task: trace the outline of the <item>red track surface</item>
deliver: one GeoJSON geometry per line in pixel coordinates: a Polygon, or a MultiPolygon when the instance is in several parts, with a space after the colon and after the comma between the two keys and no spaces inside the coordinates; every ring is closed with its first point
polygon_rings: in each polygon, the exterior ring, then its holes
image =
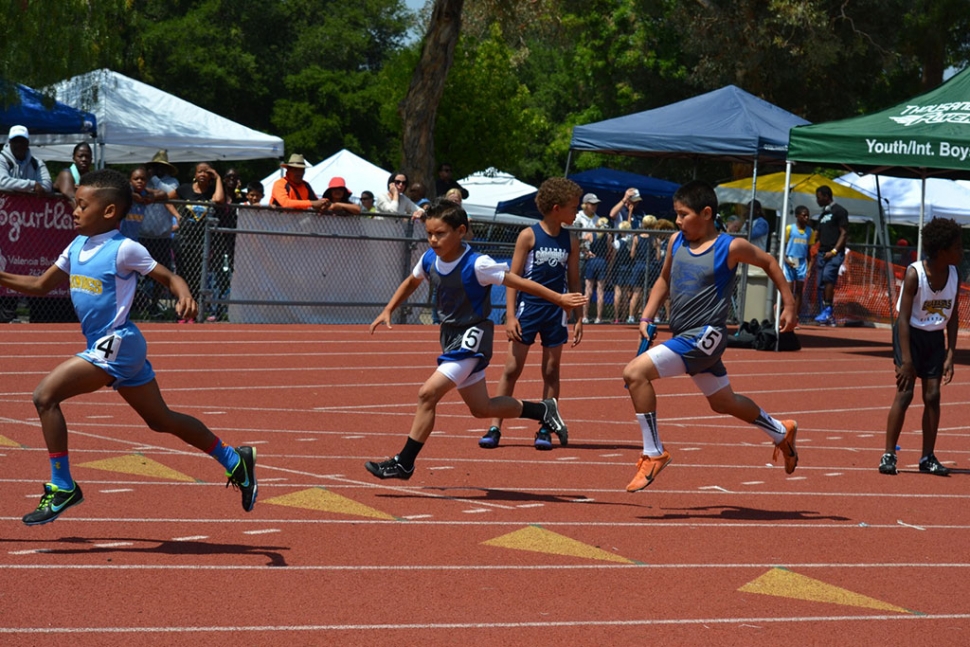
{"type": "MultiPolygon", "coordinates": [[[[800,464],[793,476],[770,464],[772,449],[763,431],[713,413],[687,377],[660,382],[660,432],[675,461],[646,492],[625,493],[640,449],[639,432],[620,375],[636,344],[632,327],[589,326],[586,341],[564,353],[562,412],[570,427],[570,445],[539,453],[532,448],[533,422],[508,421],[498,450],[477,448],[484,424],[471,418],[456,393],[440,405],[435,433],[409,482],[373,480],[362,463],[398,452],[409,427],[418,385],[430,374],[437,351],[437,328],[399,326],[370,337],[364,327],[144,326],[151,359],[170,407],[197,415],[227,442],[258,447],[259,502],[251,515],[241,511],[237,492],[225,489],[219,465],[171,437],[151,433],[112,390],[67,402],[73,476],[84,486],[86,502],[47,526],[26,528],[19,518],[35,505],[49,468],[30,393],[45,373],[81,346],[76,326],[5,326],[0,362],[0,525],[0,645],[183,645],[245,643],[257,645],[530,645],[643,643],[669,645],[970,644],[970,496],[963,470],[946,479],[916,473],[921,407],[918,393],[901,436],[900,476],[887,477],[876,472],[893,384],[888,330],[803,328],[798,354],[729,350],[725,357],[734,387],[779,417],[798,419],[800,464]],[[196,482],[94,469],[84,464],[135,455],[195,478],[196,482]],[[851,606],[824,585],[875,600],[875,606],[851,606]],[[756,592],[738,590],[768,573],[782,583],[756,592]],[[294,495],[302,507],[272,505],[271,499],[294,495]],[[507,547],[485,542],[518,532],[507,547]],[[797,599],[819,588],[822,601],[797,599]]],[[[961,353],[953,383],[945,388],[937,456],[952,466],[967,468],[970,371],[961,353]]],[[[516,394],[535,399],[540,391],[536,351],[516,394]]],[[[499,347],[488,380],[494,386],[505,350],[499,347]]]]}

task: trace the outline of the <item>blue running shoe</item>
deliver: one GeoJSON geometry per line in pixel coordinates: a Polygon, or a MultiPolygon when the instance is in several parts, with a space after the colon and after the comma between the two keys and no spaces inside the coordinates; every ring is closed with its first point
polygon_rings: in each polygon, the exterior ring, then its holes
{"type": "Polygon", "coordinates": [[[501,430],[497,427],[494,426],[489,428],[485,435],[480,438],[479,443],[480,448],[491,449],[496,448],[499,444],[501,436],[501,430]]]}
{"type": "Polygon", "coordinates": [[[547,451],[552,449],[551,435],[548,429],[542,427],[536,432],[534,444],[535,449],[542,451],[547,451]]]}

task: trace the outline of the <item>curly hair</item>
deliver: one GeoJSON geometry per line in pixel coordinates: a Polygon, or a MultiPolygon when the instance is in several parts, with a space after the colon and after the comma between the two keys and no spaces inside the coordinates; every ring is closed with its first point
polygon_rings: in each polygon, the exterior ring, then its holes
{"type": "Polygon", "coordinates": [[[953,219],[943,218],[934,218],[924,226],[922,231],[923,247],[928,257],[932,259],[962,238],[962,229],[953,219]]]}
{"type": "Polygon", "coordinates": [[[535,198],[535,202],[539,212],[544,215],[550,212],[555,205],[565,206],[571,199],[579,199],[582,194],[582,188],[574,182],[563,177],[552,177],[544,181],[540,186],[535,198]]]}

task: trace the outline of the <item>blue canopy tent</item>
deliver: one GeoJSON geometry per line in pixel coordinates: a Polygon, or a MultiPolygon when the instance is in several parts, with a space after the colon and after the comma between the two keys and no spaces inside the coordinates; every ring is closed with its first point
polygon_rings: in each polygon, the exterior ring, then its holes
{"type": "Polygon", "coordinates": [[[0,101],[0,127],[5,132],[13,125],[25,125],[31,133],[72,134],[85,133],[93,136],[96,132],[96,117],[91,113],[77,109],[60,102],[55,101],[48,107],[49,102],[42,93],[21,84],[5,84],[0,80],[0,92],[10,89],[16,90],[17,100],[5,108],[0,101]]]}
{"type": "MultiPolygon", "coordinates": [[[[609,214],[609,209],[619,201],[626,190],[631,187],[637,188],[643,199],[639,208],[645,213],[660,217],[672,214],[672,196],[679,185],[672,182],[638,174],[606,168],[598,168],[570,175],[569,178],[581,186],[584,193],[593,191],[601,200],[598,214],[606,218],[609,214]]],[[[536,191],[514,199],[497,203],[496,213],[511,214],[539,219],[541,217],[535,204],[536,191]]]]}

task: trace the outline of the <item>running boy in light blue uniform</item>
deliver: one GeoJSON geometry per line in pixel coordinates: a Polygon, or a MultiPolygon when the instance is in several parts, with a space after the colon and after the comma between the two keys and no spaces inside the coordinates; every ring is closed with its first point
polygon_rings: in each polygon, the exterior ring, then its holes
{"type": "Polygon", "coordinates": [[[808,269],[808,264],[811,246],[815,243],[815,233],[809,225],[810,212],[806,206],[798,205],[794,212],[796,220],[794,225],[790,224],[786,227],[785,236],[786,245],[785,252],[785,263],[783,267],[786,279],[789,283],[794,296],[796,317],[801,314],[802,294],[804,290],[804,284],[808,269]]]}
{"type": "MultiPolygon", "coordinates": [[[[555,177],[542,182],[534,200],[543,217],[541,222],[525,229],[518,235],[510,270],[557,293],[580,292],[579,269],[579,239],[563,226],[573,222],[582,191],[579,185],[565,178],[555,177]]],[[[558,305],[510,286],[506,288],[506,330],[509,346],[505,367],[496,391],[498,396],[511,395],[522,372],[530,348],[538,334],[543,348],[542,363],[543,399],[558,399],[560,392],[560,365],[563,345],[568,341],[568,312],[558,305]]],[[[501,435],[501,418],[494,418],[489,429],[479,441],[480,447],[490,449],[498,446],[501,435]]],[[[538,450],[552,450],[551,430],[541,425],[535,436],[534,447],[538,450]]],[[[575,324],[573,346],[581,342],[583,332],[582,315],[575,324]]],[[[556,432],[562,446],[568,444],[568,429],[564,426],[556,432]]]]}
{"type": "Polygon", "coordinates": [[[224,468],[231,484],[242,491],[243,510],[251,511],[256,499],[255,448],[224,445],[202,422],[190,416],[170,410],[162,398],[151,365],[147,360],[145,338],[128,319],[139,275],[147,275],[169,289],[177,299],[176,310],[180,315],[195,317],[198,308],[184,280],[157,264],[142,245],[121,235],[117,228],[131,207],[132,195],[128,179],[117,171],[105,169],[83,175],[76,191],[73,218],[79,235],[41,277],[0,273],[0,286],[33,295],[45,295],[69,278],[71,296],[88,348],[55,368],[36,388],[33,395],[51,462],[51,481],[45,484],[38,508],[23,517],[25,525],[38,525],[54,521],[63,511],[84,501],[81,489],[71,476],[68,449],[68,429],[59,404],[72,397],[112,386],[154,431],[170,433],[214,457],[224,468]]]}
{"type": "Polygon", "coordinates": [[[637,464],[637,473],[626,489],[630,492],[642,490],[650,484],[671,460],[659,437],[657,429],[657,401],[653,380],[689,374],[716,413],[726,413],[761,428],[775,444],[775,458],[782,451],[786,473],[793,473],[798,461],[795,445],[796,421],[778,421],[745,396],[733,392],[721,356],[726,346],[727,332],[726,328],[737,265],[742,262],[761,267],[778,288],[784,306],[779,321],[781,332],[792,330],[796,321],[793,298],[778,263],[767,253],[746,240],[721,233],[717,216],[718,202],[713,189],[706,183],[694,181],[681,186],[672,198],[680,232],[672,237],[660,276],[655,283],[641,317],[640,332],[645,339],[657,311],[669,294],[670,300],[670,327],[673,338],[639,355],[626,366],[623,375],[629,390],[643,438],[643,452],[637,464]]]}
{"type": "Polygon", "coordinates": [[[441,322],[441,353],[436,370],[419,389],[417,408],[408,437],[400,453],[384,461],[367,461],[364,467],[377,478],[409,480],[413,474],[415,460],[431,433],[435,421],[437,404],[447,393],[456,388],[472,414],[478,418],[519,417],[537,420],[555,432],[565,426],[559,414],[556,400],[551,398],[538,402],[521,401],[508,396],[490,397],[484,381],[485,371],[492,354],[493,322],[489,319],[491,285],[505,285],[545,298],[563,308],[581,307],[586,300],[582,293],[561,294],[510,272],[507,266],[471,249],[464,241],[468,228],[467,214],[459,205],[447,200],[439,200],[426,210],[422,217],[431,249],[426,252],[407,278],[401,283],[389,302],[369,327],[372,334],[383,323],[390,329],[392,312],[410,297],[427,278],[436,289],[436,306],[441,322]]]}

